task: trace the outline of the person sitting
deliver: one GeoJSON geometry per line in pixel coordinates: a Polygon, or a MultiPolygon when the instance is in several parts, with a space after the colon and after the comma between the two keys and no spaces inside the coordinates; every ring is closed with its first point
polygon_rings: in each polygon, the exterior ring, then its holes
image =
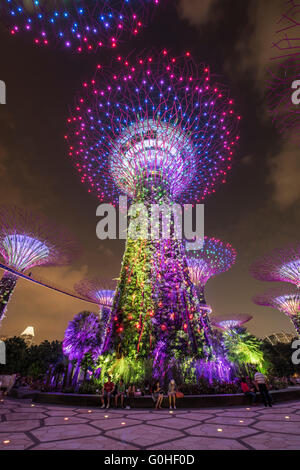
{"type": "Polygon", "coordinates": [[[250,397],[251,399],[252,405],[255,405],[256,401],[256,393],[250,389],[249,384],[248,384],[246,379],[244,378],[242,378],[240,384],[242,391],[246,397],[250,397]]]}
{"type": "Polygon", "coordinates": [[[161,405],[163,400],[164,394],[164,393],[160,385],[160,383],[161,382],[157,381],[154,386],[153,389],[153,394],[152,396],[155,403],[155,409],[161,409],[162,407],[161,405]]]}
{"type": "Polygon", "coordinates": [[[173,402],[173,409],[176,409],[176,394],[178,390],[177,391],[177,386],[174,379],[171,379],[171,380],[168,387],[169,405],[169,408],[172,409],[172,400],[173,402]]]}
{"type": "Polygon", "coordinates": [[[126,409],[134,408],[134,399],[136,391],[135,385],[132,383],[128,386],[127,393],[126,409]]]}
{"type": "Polygon", "coordinates": [[[109,375],[106,383],[104,383],[102,397],[101,395],[102,407],[100,408],[105,408],[105,401],[107,401],[106,409],[107,407],[107,410],[110,406],[110,401],[114,387],[114,383],[111,381],[111,377],[109,375]]]}
{"type": "Polygon", "coordinates": [[[118,405],[118,400],[120,396],[121,409],[122,408],[124,407],[124,398],[126,398],[126,388],[124,383],[122,379],[121,378],[119,382],[116,386],[115,391],[115,406],[117,409],[118,405]]]}
{"type": "Polygon", "coordinates": [[[149,395],[151,395],[152,392],[150,383],[147,381],[142,388],[142,396],[149,395]]]}

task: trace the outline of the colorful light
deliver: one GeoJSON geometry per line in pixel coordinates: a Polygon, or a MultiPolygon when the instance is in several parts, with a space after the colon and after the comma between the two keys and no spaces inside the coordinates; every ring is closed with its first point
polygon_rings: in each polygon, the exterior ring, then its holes
{"type": "Polygon", "coordinates": [[[251,273],[255,279],[263,281],[276,281],[289,282],[294,284],[300,289],[300,242],[292,245],[274,250],[270,253],[264,256],[253,264],[251,268],[251,273]]]}
{"type": "Polygon", "coordinates": [[[73,112],[68,121],[69,130],[66,139],[69,144],[69,155],[76,166],[82,182],[88,185],[90,192],[95,192],[101,201],[108,199],[115,203],[120,193],[126,194],[134,199],[140,198],[144,190],[155,192],[156,199],[163,195],[174,201],[203,201],[210,194],[216,191],[219,184],[226,182],[239,138],[237,131],[240,117],[235,114],[233,102],[226,87],[216,83],[216,79],[206,66],[194,64],[190,54],[180,58],[174,58],[164,51],[159,55],[140,57],[130,63],[119,56],[110,68],[99,65],[93,79],[83,84],[82,92],[78,95],[73,112]]]}
{"type": "Polygon", "coordinates": [[[155,8],[160,4],[159,0],[2,0],[0,7],[0,16],[3,22],[8,28],[12,36],[23,34],[31,37],[35,45],[54,45],[58,44],[62,47],[80,52],[87,51],[95,51],[103,47],[115,48],[125,35],[137,35],[155,8]]]}
{"type": "Polygon", "coordinates": [[[80,367],[80,363],[84,356],[90,352],[93,356],[99,347],[100,333],[100,322],[98,317],[94,312],[84,311],[76,315],[73,320],[69,322],[68,326],[65,332],[63,343],[63,353],[71,360],[76,360],[78,363],[78,367],[80,367]]]}
{"type": "Polygon", "coordinates": [[[223,330],[224,331],[235,329],[240,327],[244,324],[250,321],[253,317],[249,315],[245,315],[239,314],[238,315],[224,316],[216,316],[211,318],[211,321],[213,325],[223,330]]]}
{"type": "MultiPolygon", "coordinates": [[[[78,95],[73,112],[68,120],[69,134],[65,136],[69,146],[69,154],[81,177],[82,182],[88,184],[90,192],[94,192],[101,201],[107,200],[116,204],[120,194],[126,194],[132,201],[141,202],[150,210],[150,203],[171,204],[175,202],[201,202],[218,188],[218,184],[225,183],[239,138],[237,131],[240,118],[234,112],[233,101],[225,87],[216,83],[207,66],[194,64],[189,53],[180,58],[171,57],[165,49],[162,53],[137,58],[131,62],[118,56],[109,69],[99,64],[95,75],[91,81],[83,83],[82,92],[78,95]]],[[[162,378],[167,371],[172,357],[176,356],[201,358],[210,356],[206,323],[201,316],[201,307],[187,269],[185,252],[181,240],[167,239],[150,240],[144,239],[132,240],[129,235],[127,242],[113,309],[114,333],[112,351],[118,351],[118,356],[135,361],[153,358],[153,375],[162,378]]]]}
{"type": "Polygon", "coordinates": [[[286,315],[290,318],[298,334],[300,334],[300,291],[295,289],[286,286],[278,288],[269,290],[263,294],[255,296],[253,302],[259,305],[271,307],[277,309],[286,315]]]}
{"type": "Polygon", "coordinates": [[[87,299],[98,304],[100,308],[100,331],[101,343],[99,351],[101,355],[108,346],[113,330],[113,317],[112,308],[115,295],[115,284],[113,281],[100,279],[85,279],[74,285],[75,291],[87,299]]]}
{"type": "Polygon", "coordinates": [[[115,283],[112,281],[100,279],[85,279],[74,285],[74,287],[76,292],[86,298],[86,299],[96,303],[101,307],[107,307],[111,308],[113,304],[113,301],[115,293],[115,283]]]}
{"type": "MultiPolygon", "coordinates": [[[[64,230],[53,225],[43,216],[31,213],[29,210],[20,208],[13,206],[0,206],[0,254],[7,266],[21,272],[23,272],[37,266],[57,266],[70,264],[74,258],[78,253],[78,248],[68,233],[64,230]]],[[[0,323],[3,318],[6,307],[17,281],[17,276],[10,273],[6,272],[0,282],[0,323]]]]}
{"type": "Polygon", "coordinates": [[[200,250],[187,252],[187,260],[190,278],[197,289],[201,304],[205,305],[206,303],[204,295],[204,289],[209,279],[229,270],[236,261],[237,252],[229,243],[225,243],[218,239],[205,237],[204,240],[203,246],[200,250]]]}

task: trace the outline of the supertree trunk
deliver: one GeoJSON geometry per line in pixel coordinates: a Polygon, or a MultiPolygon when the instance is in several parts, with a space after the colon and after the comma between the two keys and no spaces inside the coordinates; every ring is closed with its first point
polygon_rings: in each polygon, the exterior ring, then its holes
{"type": "Polygon", "coordinates": [[[114,348],[118,356],[144,357],[148,357],[152,349],[152,318],[154,314],[154,305],[152,297],[151,270],[151,263],[153,255],[151,248],[151,242],[144,240],[136,240],[128,239],[127,242],[121,270],[120,278],[117,289],[112,313],[115,335],[114,348]]]}
{"type": "Polygon", "coordinates": [[[113,323],[112,308],[107,307],[103,307],[100,314],[101,320],[100,343],[99,352],[98,356],[102,355],[105,352],[111,348],[111,341],[113,330],[113,323]]]}
{"type": "Polygon", "coordinates": [[[291,318],[292,324],[293,322],[294,327],[297,332],[297,333],[300,338],[300,314],[296,315],[293,315],[291,318]]]}
{"type": "Polygon", "coordinates": [[[209,315],[209,311],[210,307],[207,305],[205,297],[204,288],[203,286],[195,286],[200,306],[200,317],[205,327],[204,332],[205,330],[205,333],[206,339],[210,346],[212,345],[212,328],[211,321],[209,315]]]}
{"type": "Polygon", "coordinates": [[[5,272],[0,282],[0,327],[2,321],[5,316],[5,312],[7,305],[16,285],[17,281],[17,276],[14,275],[8,272],[5,272]]]}
{"type": "Polygon", "coordinates": [[[124,256],[122,268],[112,313],[114,325],[115,337],[114,348],[118,356],[126,356],[142,358],[153,357],[158,376],[162,376],[167,369],[168,362],[175,356],[188,357],[203,357],[208,354],[208,329],[201,317],[201,310],[195,289],[190,280],[183,247],[181,241],[175,240],[134,240],[128,239],[124,256]]]}

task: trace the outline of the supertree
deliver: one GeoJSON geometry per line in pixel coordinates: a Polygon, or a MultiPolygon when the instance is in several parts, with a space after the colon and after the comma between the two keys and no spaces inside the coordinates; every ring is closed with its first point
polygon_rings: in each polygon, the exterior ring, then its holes
{"type": "MultiPolygon", "coordinates": [[[[126,194],[133,203],[143,204],[146,209],[146,220],[152,204],[172,206],[174,202],[204,201],[208,195],[216,191],[219,183],[225,183],[231,166],[235,147],[238,142],[237,129],[240,117],[235,114],[229,92],[211,76],[209,67],[195,64],[189,52],[182,58],[171,57],[165,49],[162,53],[140,57],[130,63],[119,56],[109,69],[98,65],[96,74],[91,81],[85,82],[81,93],[77,98],[74,110],[68,121],[70,130],[66,138],[69,143],[69,155],[80,173],[82,182],[89,184],[89,191],[96,193],[100,201],[108,199],[115,204],[120,194],[126,194]]],[[[155,367],[161,369],[173,352],[174,345],[185,354],[203,354],[203,337],[205,326],[199,317],[199,302],[189,276],[183,244],[172,235],[163,239],[149,239],[147,229],[143,236],[137,237],[128,237],[113,309],[115,322],[115,350],[125,355],[153,356],[155,367]]],[[[130,219],[129,233],[137,218],[134,214],[130,219]]]]}
{"type": "MultiPolygon", "coordinates": [[[[59,228],[50,222],[42,215],[32,213],[30,210],[12,206],[4,205],[0,207],[0,254],[3,259],[6,266],[22,273],[31,269],[37,266],[58,266],[70,264],[79,251],[77,246],[70,236],[63,228],[59,228]]],[[[17,275],[11,273],[6,270],[0,282],[0,324],[4,316],[7,304],[12,294],[17,282],[17,275]]]]}
{"type": "Polygon", "coordinates": [[[253,298],[254,303],[259,305],[271,307],[277,309],[289,317],[299,336],[300,334],[300,291],[287,286],[268,290],[268,291],[263,294],[258,295],[253,298]]]}
{"type": "Polygon", "coordinates": [[[246,323],[250,321],[253,317],[249,315],[235,314],[237,315],[221,316],[216,316],[211,319],[213,325],[223,331],[223,337],[221,341],[220,347],[223,351],[223,355],[232,363],[237,364],[242,374],[245,370],[248,374],[253,367],[265,370],[266,366],[262,350],[262,343],[258,338],[247,331],[243,326],[246,323]]]}
{"type": "Polygon", "coordinates": [[[159,4],[161,0],[26,0],[2,0],[0,7],[0,17],[13,36],[23,33],[32,38],[36,45],[51,45],[60,44],[63,48],[75,50],[79,52],[96,50],[103,47],[116,47],[120,39],[126,35],[136,35],[144,25],[153,8],[159,4]]]}
{"type": "Polygon", "coordinates": [[[289,282],[295,284],[299,289],[300,285],[300,242],[282,248],[276,249],[255,262],[253,264],[250,269],[251,273],[255,279],[263,281],[289,282]]]}
{"type": "Polygon", "coordinates": [[[88,311],[83,311],[74,316],[73,320],[69,322],[68,326],[65,332],[63,343],[63,351],[70,361],[76,361],[76,367],[73,378],[73,384],[76,384],[82,361],[87,354],[91,355],[94,360],[98,357],[101,337],[101,328],[99,316],[92,312],[88,311]]]}
{"type": "Polygon", "coordinates": [[[204,290],[208,280],[215,276],[224,272],[228,271],[235,262],[237,254],[235,249],[228,243],[224,243],[218,239],[205,237],[203,241],[202,249],[188,252],[187,259],[190,277],[197,290],[203,316],[207,319],[207,323],[209,324],[209,319],[208,315],[213,311],[211,309],[207,304],[205,299],[204,290]]]}
{"type": "Polygon", "coordinates": [[[252,316],[248,315],[236,314],[238,315],[226,316],[216,316],[211,319],[213,326],[217,327],[226,332],[226,331],[233,330],[240,327],[251,320],[252,320],[252,316]]]}
{"type": "Polygon", "coordinates": [[[87,299],[98,304],[100,309],[101,331],[101,354],[109,347],[111,335],[113,330],[113,324],[112,309],[115,292],[115,282],[110,280],[96,279],[85,279],[74,285],[75,291],[87,299]]]}

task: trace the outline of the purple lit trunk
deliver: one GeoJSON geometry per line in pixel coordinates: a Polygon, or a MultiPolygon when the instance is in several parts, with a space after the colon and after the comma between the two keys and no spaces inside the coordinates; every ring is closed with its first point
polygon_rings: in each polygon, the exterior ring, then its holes
{"type": "Polygon", "coordinates": [[[81,360],[78,360],[75,370],[74,375],[72,379],[72,385],[75,386],[77,385],[78,378],[80,370],[80,366],[81,360]]]}
{"type": "Polygon", "coordinates": [[[17,281],[17,276],[7,272],[5,272],[0,282],[0,327],[2,321],[5,316],[5,312],[9,301],[16,285],[17,281]]]}

